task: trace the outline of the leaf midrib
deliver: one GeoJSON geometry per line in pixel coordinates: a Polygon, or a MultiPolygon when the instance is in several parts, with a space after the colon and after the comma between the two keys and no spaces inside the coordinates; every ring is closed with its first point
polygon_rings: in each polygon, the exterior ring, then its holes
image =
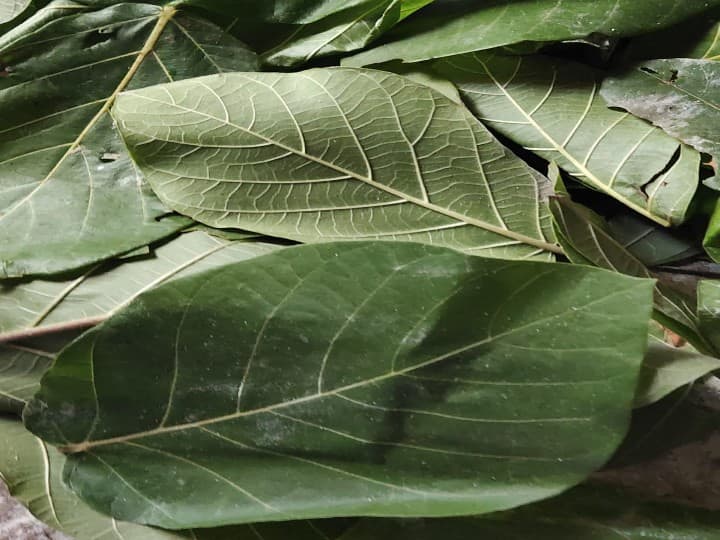
{"type": "Polygon", "coordinates": [[[192,114],[197,114],[263,140],[268,143],[306,159],[314,162],[363,182],[379,190],[388,193],[429,210],[446,216],[456,220],[521,242],[538,248],[558,254],[562,254],[563,250],[559,246],[524,235],[453,211],[422,200],[378,182],[372,179],[329,162],[250,130],[232,122],[201,111],[149,97],[139,93],[129,93],[135,97],[173,107],[192,114]]]}

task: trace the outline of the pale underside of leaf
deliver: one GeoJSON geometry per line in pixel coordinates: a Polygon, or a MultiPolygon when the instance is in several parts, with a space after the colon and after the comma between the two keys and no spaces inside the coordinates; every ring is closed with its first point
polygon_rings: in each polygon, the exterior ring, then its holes
{"type": "Polygon", "coordinates": [[[100,322],[125,305],[141,293],[169,280],[217,266],[243,260],[267,253],[275,247],[271,244],[253,241],[230,241],[210,235],[204,232],[197,231],[184,234],[162,246],[155,249],[151,254],[121,264],[113,263],[97,266],[69,281],[34,280],[7,287],[0,296],[0,342],[16,341],[47,333],[56,332],[69,327],[77,328],[88,327],[100,322]]]}
{"type": "Polygon", "coordinates": [[[0,40],[0,63],[8,65],[9,77],[0,78],[0,112],[7,121],[0,131],[0,246],[0,277],[55,273],[82,267],[167,237],[187,225],[187,220],[174,216],[167,219],[168,209],[157,200],[136,170],[113,127],[108,112],[118,94],[128,88],[233,69],[252,69],[256,62],[253,54],[213,25],[176,12],[175,8],[138,4],[120,4],[97,11],[79,4],[55,2],[0,40]]]}
{"type": "Polygon", "coordinates": [[[76,491],[118,517],[170,527],[342,515],[450,515],[487,512],[548,496],[582,479],[605,460],[623,436],[645,343],[651,284],[588,268],[476,258],[422,244],[359,242],[296,247],[164,285],[140,297],[123,312],[74,343],[43,381],[43,389],[24,411],[27,427],[72,453],[65,478],[76,491]],[[63,390],[66,368],[77,375],[71,396],[63,390]],[[203,507],[199,493],[212,485],[211,509],[203,507]],[[170,484],[153,480],[159,470],[174,470],[170,484]],[[60,412],[56,398],[74,409],[71,417],[60,412]],[[194,493],[191,507],[183,502],[191,485],[194,493]],[[103,480],[104,490],[93,489],[93,478],[103,480]],[[104,495],[112,483],[112,501],[104,495]],[[200,354],[210,363],[196,362],[200,354]]]}
{"type": "Polygon", "coordinates": [[[346,239],[412,240],[447,246],[482,255],[509,258],[545,257],[559,249],[549,241],[547,204],[540,195],[541,177],[497,142],[465,109],[433,90],[396,75],[374,71],[336,68],[289,74],[228,74],[122,94],[114,110],[122,135],[155,192],[172,208],[210,226],[239,228],[306,242],[346,239]]]}
{"type": "Polygon", "coordinates": [[[697,179],[700,157],[697,152],[668,136],[659,129],[626,113],[609,110],[600,96],[594,72],[579,64],[540,56],[522,57],[509,57],[488,53],[479,53],[445,60],[436,64],[438,70],[456,83],[469,106],[485,124],[546,159],[552,161],[587,185],[611,196],[637,212],[663,225],[682,222],[698,183],[697,179]]]}

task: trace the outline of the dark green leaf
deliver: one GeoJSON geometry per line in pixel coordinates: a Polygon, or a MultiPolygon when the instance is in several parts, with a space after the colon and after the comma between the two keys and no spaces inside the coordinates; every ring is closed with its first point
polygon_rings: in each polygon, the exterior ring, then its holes
{"type": "Polygon", "coordinates": [[[130,160],[107,112],[120,90],[227,70],[252,70],[258,65],[254,54],[217,27],[197,18],[147,4],[120,4],[98,11],[64,0],[46,7],[0,39],[0,66],[8,75],[0,78],[0,116],[4,120],[0,132],[0,246],[0,277],[55,273],[85,266],[166,237],[188,224],[188,220],[179,217],[163,218],[169,212],[148,189],[130,160]]]}
{"type": "Polygon", "coordinates": [[[676,0],[487,0],[480,2],[476,0],[438,0],[418,14],[417,18],[399,27],[397,32],[389,36],[389,43],[359,54],[347,60],[347,65],[362,66],[394,60],[413,62],[504,46],[525,41],[558,41],[585,37],[593,32],[614,36],[632,35],[669,26],[720,4],[718,0],[696,1],[676,0]]]}
{"type": "Polygon", "coordinates": [[[40,379],[50,365],[55,356],[52,352],[9,344],[0,344],[0,414],[9,413],[19,415],[25,404],[39,388],[40,379]]]}
{"type": "Polygon", "coordinates": [[[609,106],[622,108],[657,125],[671,135],[703,152],[713,155],[720,155],[720,63],[710,60],[675,58],[645,61],[603,81],[601,94],[609,106]]]}
{"type": "Polygon", "coordinates": [[[627,113],[610,110],[598,93],[598,75],[589,68],[573,62],[540,56],[511,57],[493,53],[479,53],[445,60],[435,64],[441,74],[456,83],[463,98],[476,115],[488,126],[546,159],[555,161],[558,165],[587,185],[611,196],[637,212],[663,225],[682,222],[698,183],[699,153],[683,145],[662,131],[627,113]]]}
{"type": "Polygon", "coordinates": [[[422,244],[377,242],[347,242],[294,247],[169,283],[142,295],[121,312],[65,349],[23,414],[30,430],[70,453],[64,480],[92,505],[124,519],[174,528],[334,515],[439,516],[492,512],[551,496],[582,480],[606,461],[624,435],[646,341],[652,283],[582,266],[485,259],[422,244]]]}
{"type": "Polygon", "coordinates": [[[304,242],[349,239],[413,240],[447,246],[486,256],[510,258],[547,257],[560,250],[550,241],[549,214],[543,192],[546,180],[498,143],[466,109],[426,86],[392,74],[371,70],[328,68],[289,74],[239,73],[207,77],[125,93],[119,97],[113,113],[131,153],[156,193],[172,208],[210,226],[239,228],[304,242]]]}

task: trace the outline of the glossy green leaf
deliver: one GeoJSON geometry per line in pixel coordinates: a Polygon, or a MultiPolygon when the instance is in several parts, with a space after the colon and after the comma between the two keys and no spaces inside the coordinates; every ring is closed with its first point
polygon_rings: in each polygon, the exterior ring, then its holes
{"type": "Polygon", "coordinates": [[[611,196],[637,212],[663,225],[682,222],[697,186],[700,161],[699,153],[675,140],[661,130],[627,113],[610,110],[600,96],[597,73],[580,64],[542,56],[512,57],[491,53],[480,53],[444,60],[435,64],[441,74],[456,83],[464,100],[483,123],[545,159],[552,161],[587,185],[611,196]]]}
{"type": "Polygon", "coordinates": [[[546,180],[503,147],[464,108],[426,86],[392,74],[371,70],[328,68],[290,74],[242,73],[213,76],[125,93],[119,97],[113,113],[133,157],[159,197],[173,209],[214,227],[234,227],[303,242],[366,239],[411,240],[452,247],[476,254],[508,258],[545,257],[559,249],[550,242],[549,215],[542,191],[546,180]]]}
{"type": "MultiPolygon", "coordinates": [[[[281,42],[262,54],[262,61],[270,65],[289,66],[300,65],[316,57],[353,51],[364,47],[398,22],[400,15],[400,0],[370,0],[361,4],[338,12],[326,18],[294,28],[281,42]]],[[[269,33],[274,28],[268,28],[269,33]]]]}
{"type": "Polygon", "coordinates": [[[417,18],[399,27],[397,31],[388,37],[390,42],[347,59],[347,65],[362,66],[394,60],[413,62],[499,47],[526,41],[558,41],[585,37],[593,32],[616,36],[632,35],[669,26],[720,4],[717,0],[690,1],[684,0],[540,0],[530,1],[504,0],[456,0],[452,1],[437,1],[421,11],[417,18]]]}
{"type": "Polygon", "coordinates": [[[113,262],[98,266],[81,275],[69,280],[36,280],[4,285],[0,291],[0,342],[24,339],[33,335],[54,332],[64,327],[88,327],[102,320],[128,303],[139,294],[166,281],[218,266],[247,259],[270,252],[276,245],[253,241],[231,241],[198,231],[184,234],[153,251],[151,255],[120,264],[113,262]]]}
{"type": "Polygon", "coordinates": [[[500,540],[626,540],[720,540],[720,520],[716,513],[664,503],[646,502],[620,490],[591,486],[583,486],[551,500],[484,518],[471,518],[405,521],[369,519],[364,520],[342,537],[342,540],[375,540],[389,538],[397,540],[462,540],[477,539],[500,540]]]}
{"type": "Polygon", "coordinates": [[[29,7],[33,0],[3,0],[0,4],[0,25],[11,21],[23,13],[29,7]]]}
{"type": "Polygon", "coordinates": [[[119,518],[173,528],[244,522],[347,515],[428,516],[486,513],[551,496],[582,480],[608,458],[624,435],[646,341],[652,282],[580,266],[480,258],[417,243],[345,242],[294,247],[166,284],[139,297],[123,311],[66,348],[23,413],[27,427],[70,454],[64,480],[87,501],[119,518]]]}
{"type": "Polygon", "coordinates": [[[720,63],[710,60],[675,58],[671,59],[649,60],[628,68],[615,76],[606,78],[602,83],[601,94],[609,106],[622,108],[637,116],[645,119],[660,127],[671,135],[703,152],[713,155],[720,155],[720,63]]]}
{"type": "MultiPolygon", "coordinates": [[[[597,214],[565,197],[556,197],[551,202],[551,206],[557,238],[572,263],[595,266],[632,276],[651,278],[654,277],[644,264],[623,247],[608,231],[604,222],[597,214]]],[[[713,346],[704,339],[698,326],[694,302],[680,294],[661,281],[655,286],[654,305],[656,319],[682,336],[706,353],[714,351],[713,346]]]]}
{"type": "Polygon", "coordinates": [[[607,224],[609,230],[615,239],[626,249],[647,266],[659,266],[689,258],[698,255],[702,252],[701,248],[693,242],[685,235],[681,235],[674,230],[660,227],[656,224],[634,214],[622,213],[608,219],[607,224]]]}
{"type": "Polygon", "coordinates": [[[28,507],[33,514],[50,526],[67,534],[78,540],[174,540],[178,539],[197,540],[286,540],[330,540],[336,538],[346,526],[342,523],[308,522],[297,522],[251,525],[202,530],[166,531],[115,520],[94,510],[75,495],[62,481],[62,470],[66,460],[64,455],[27,431],[19,421],[0,416],[0,436],[4,442],[0,446],[0,476],[8,484],[12,494],[28,507]]]}
{"type": "Polygon", "coordinates": [[[256,57],[244,45],[208,22],[167,8],[143,4],[118,4],[96,12],[82,5],[64,0],[50,4],[0,39],[0,63],[9,74],[0,78],[0,115],[4,119],[0,132],[0,277],[16,277],[29,274],[49,274],[82,267],[166,237],[188,224],[186,219],[163,217],[169,212],[150,191],[131,162],[107,112],[118,92],[161,82],[229,70],[253,70],[257,65],[256,57]]]}
{"type": "Polygon", "coordinates": [[[635,399],[635,406],[640,407],[653,403],[668,395],[677,389],[698,379],[712,371],[720,369],[720,359],[702,354],[689,344],[677,347],[665,341],[663,328],[659,324],[652,322],[649,337],[648,349],[645,356],[639,384],[635,399]]]}

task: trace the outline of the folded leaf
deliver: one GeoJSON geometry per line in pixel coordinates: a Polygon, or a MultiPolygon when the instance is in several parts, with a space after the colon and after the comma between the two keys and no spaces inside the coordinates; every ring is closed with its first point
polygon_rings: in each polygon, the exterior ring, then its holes
{"type": "Polygon", "coordinates": [[[21,422],[5,417],[0,417],[0,434],[4,442],[0,447],[0,474],[8,484],[12,494],[30,509],[33,514],[50,526],[80,540],[96,539],[101,540],[174,540],[178,539],[199,540],[279,540],[290,538],[297,540],[328,540],[336,538],[344,528],[344,524],[320,522],[295,522],[276,524],[263,524],[203,530],[166,531],[115,520],[94,510],[75,495],[62,481],[62,471],[66,456],[26,431],[21,422]]]}
{"type": "Polygon", "coordinates": [[[661,503],[644,501],[620,490],[590,486],[583,486],[551,500],[513,511],[500,513],[486,518],[475,518],[408,521],[365,519],[343,536],[341,540],[374,540],[388,538],[399,540],[466,540],[472,538],[482,538],[502,540],[645,540],[649,538],[656,540],[717,540],[720,536],[717,531],[720,524],[717,514],[709,511],[661,503]]]}
{"type": "Polygon", "coordinates": [[[701,2],[680,0],[487,0],[480,2],[476,0],[439,0],[423,10],[415,20],[409,21],[388,37],[389,43],[361,53],[346,60],[346,65],[362,66],[394,60],[413,62],[499,47],[525,41],[558,41],[584,37],[593,33],[620,36],[632,35],[669,26],[720,4],[717,0],[710,0],[701,2]]]}
{"type": "Polygon", "coordinates": [[[491,53],[479,53],[445,60],[435,64],[441,74],[455,82],[468,106],[488,126],[544,158],[552,161],[587,185],[611,196],[637,212],[663,225],[682,222],[697,186],[700,161],[699,153],[683,145],[662,131],[627,113],[610,110],[599,95],[598,75],[589,68],[573,62],[540,56],[512,57],[491,53]]]}
{"type": "Polygon", "coordinates": [[[234,227],[303,242],[367,239],[412,240],[456,248],[482,255],[507,258],[546,257],[559,249],[550,241],[549,214],[541,190],[545,179],[498,143],[466,109],[428,87],[396,75],[370,70],[331,68],[289,74],[241,73],[213,76],[125,93],[119,97],[113,113],[134,159],[160,198],[175,210],[213,227],[234,227]]]}
{"type": "Polygon", "coordinates": [[[26,407],[23,418],[30,430],[69,453],[64,480],[90,504],[123,519],[173,528],[343,515],[436,516],[492,512],[551,496],[582,480],[608,458],[624,436],[646,340],[652,282],[579,266],[478,258],[446,249],[411,243],[347,242],[294,247],[178,280],[143,294],[121,312],[68,347],[42,381],[42,389],[26,407]]]}
{"type": "Polygon", "coordinates": [[[257,61],[253,52],[215,26],[192,16],[176,13],[175,8],[125,2],[96,12],[83,5],[62,0],[36,13],[32,18],[0,38],[0,67],[7,75],[0,78],[0,116],[4,119],[0,132],[0,277],[55,273],[82,267],[167,237],[189,223],[179,217],[164,218],[170,211],[151,193],[130,160],[107,112],[118,92],[161,82],[223,71],[256,69],[257,61]]]}
{"type": "Polygon", "coordinates": [[[81,275],[69,280],[36,280],[5,286],[0,297],[0,342],[26,339],[34,335],[56,332],[64,328],[86,328],[99,322],[143,292],[166,281],[218,266],[247,259],[269,252],[277,246],[266,243],[251,241],[233,242],[198,231],[184,234],[153,251],[152,255],[120,264],[113,262],[96,267],[81,275]]]}
{"type": "Polygon", "coordinates": [[[720,155],[720,73],[720,63],[710,60],[700,60],[680,58],[670,58],[642,62],[604,80],[600,93],[609,106],[622,108],[659,126],[669,134],[703,152],[716,156],[720,155]]]}

